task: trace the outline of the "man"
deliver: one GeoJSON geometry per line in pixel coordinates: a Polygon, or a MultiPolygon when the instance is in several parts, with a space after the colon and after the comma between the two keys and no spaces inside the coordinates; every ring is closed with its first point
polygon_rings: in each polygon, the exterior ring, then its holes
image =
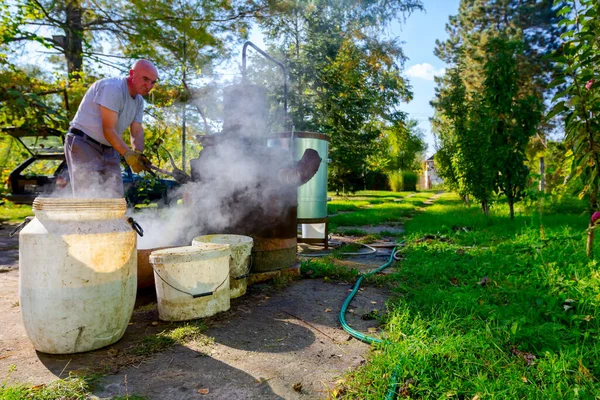
{"type": "Polygon", "coordinates": [[[144,136],[142,124],[143,116],[143,97],[148,94],[157,81],[158,73],[154,65],[148,60],[139,60],[134,64],[127,77],[102,79],[96,82],[88,89],[70,126],[65,143],[65,154],[68,167],[71,186],[75,197],[122,197],[124,192],[120,166],[120,156],[123,156],[134,172],[148,170],[151,164],[142,153],[144,149],[144,136]],[[130,127],[131,149],[126,145],[122,138],[123,131],[130,127]]]}

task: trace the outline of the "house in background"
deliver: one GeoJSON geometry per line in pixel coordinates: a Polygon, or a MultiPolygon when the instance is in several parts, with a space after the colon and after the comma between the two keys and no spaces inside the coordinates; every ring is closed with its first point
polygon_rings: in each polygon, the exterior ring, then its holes
{"type": "Polygon", "coordinates": [[[443,179],[438,176],[435,166],[434,155],[431,156],[431,157],[424,161],[423,170],[423,181],[422,187],[425,189],[430,189],[436,185],[443,184],[443,179]]]}

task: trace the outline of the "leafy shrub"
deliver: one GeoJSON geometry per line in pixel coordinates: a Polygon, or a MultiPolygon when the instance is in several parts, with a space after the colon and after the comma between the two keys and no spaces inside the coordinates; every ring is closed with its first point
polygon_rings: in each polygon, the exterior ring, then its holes
{"type": "Polygon", "coordinates": [[[403,171],[402,174],[402,190],[405,191],[416,191],[416,186],[418,181],[418,177],[416,173],[411,171],[403,171]]]}
{"type": "Polygon", "coordinates": [[[387,173],[388,181],[390,189],[394,192],[398,192],[402,191],[402,173],[399,171],[393,171],[387,173]]]}

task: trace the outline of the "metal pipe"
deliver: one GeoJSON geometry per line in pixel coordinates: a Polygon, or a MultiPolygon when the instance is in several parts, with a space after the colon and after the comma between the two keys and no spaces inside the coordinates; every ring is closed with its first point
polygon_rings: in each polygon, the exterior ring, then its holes
{"type": "Polygon", "coordinates": [[[246,41],[243,46],[242,55],[242,79],[243,83],[247,83],[246,64],[246,55],[247,47],[250,46],[263,56],[274,63],[280,66],[283,72],[284,88],[284,123],[287,123],[288,119],[287,104],[287,93],[288,89],[287,84],[287,72],[284,64],[280,61],[274,58],[255,45],[255,44],[249,41],[246,41]]]}

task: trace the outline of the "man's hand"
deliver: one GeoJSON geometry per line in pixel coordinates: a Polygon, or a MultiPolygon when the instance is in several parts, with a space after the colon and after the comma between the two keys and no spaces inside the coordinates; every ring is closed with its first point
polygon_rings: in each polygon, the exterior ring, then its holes
{"type": "Polygon", "coordinates": [[[151,163],[147,157],[142,153],[137,151],[129,150],[123,155],[128,165],[130,166],[134,173],[138,173],[144,170],[150,170],[151,163]]]}

